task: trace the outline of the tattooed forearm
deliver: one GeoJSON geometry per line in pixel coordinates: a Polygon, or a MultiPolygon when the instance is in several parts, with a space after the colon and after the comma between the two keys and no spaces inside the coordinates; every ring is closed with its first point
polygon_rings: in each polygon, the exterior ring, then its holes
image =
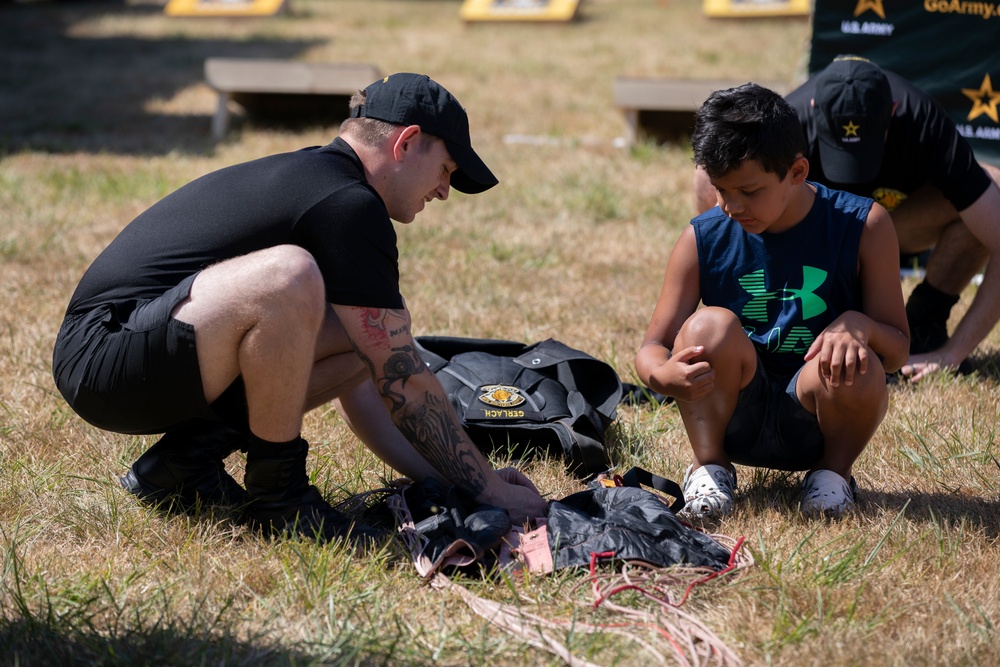
{"type": "Polygon", "coordinates": [[[357,356],[368,370],[371,376],[374,376],[375,372],[375,365],[369,356],[352,340],[351,344],[357,356]]]}
{"type": "Polygon", "coordinates": [[[389,331],[390,335],[394,335],[402,330],[408,330],[408,320],[405,310],[387,309],[370,309],[367,313],[365,319],[365,326],[371,331],[376,331],[383,332],[389,331]]]}
{"type": "Polygon", "coordinates": [[[392,403],[391,410],[394,412],[402,408],[406,401],[405,395],[401,393],[408,379],[412,376],[426,371],[426,365],[412,346],[407,345],[397,348],[393,348],[393,353],[383,365],[382,377],[377,380],[381,395],[389,399],[392,403]],[[398,383],[399,387],[398,391],[393,387],[398,383]]]}
{"type": "Polygon", "coordinates": [[[450,407],[437,396],[427,394],[421,403],[408,406],[398,419],[397,426],[407,439],[429,463],[450,481],[475,495],[479,495],[486,487],[486,476],[478,458],[472,452],[461,428],[451,415],[450,407]]]}
{"type": "Polygon", "coordinates": [[[414,346],[410,333],[409,313],[404,309],[364,309],[360,322],[356,319],[351,339],[356,354],[368,368],[377,391],[388,407],[393,421],[400,432],[423,458],[451,483],[477,496],[486,489],[491,469],[468,438],[436,381],[426,383],[414,376],[430,375],[426,365],[414,346]]]}

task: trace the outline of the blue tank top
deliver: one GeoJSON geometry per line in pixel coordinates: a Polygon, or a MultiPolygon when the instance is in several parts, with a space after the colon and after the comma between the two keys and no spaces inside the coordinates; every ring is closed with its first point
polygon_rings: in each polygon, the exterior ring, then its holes
{"type": "Polygon", "coordinates": [[[817,191],[812,208],[800,223],[785,232],[756,234],[748,233],[716,207],[693,219],[698,251],[702,304],[724,307],[736,313],[769,374],[790,378],[801,366],[804,355],[815,338],[837,317],[847,310],[861,310],[862,304],[858,267],[860,238],[873,200],[812,183],[817,191]]]}

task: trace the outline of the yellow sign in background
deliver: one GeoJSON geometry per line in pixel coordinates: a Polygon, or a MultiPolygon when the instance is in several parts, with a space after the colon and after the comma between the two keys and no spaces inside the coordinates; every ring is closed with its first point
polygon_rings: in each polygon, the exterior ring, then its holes
{"type": "Polygon", "coordinates": [[[466,21],[538,21],[567,22],[573,19],[577,11],[580,0],[465,0],[460,11],[461,18],[466,21]]]}
{"type": "Polygon", "coordinates": [[[762,17],[785,16],[809,16],[811,7],[810,0],[703,0],[703,12],[706,16],[715,17],[762,17]]]}
{"type": "Polygon", "coordinates": [[[286,0],[170,0],[164,10],[166,15],[177,16],[272,16],[286,9],[286,0]]]}

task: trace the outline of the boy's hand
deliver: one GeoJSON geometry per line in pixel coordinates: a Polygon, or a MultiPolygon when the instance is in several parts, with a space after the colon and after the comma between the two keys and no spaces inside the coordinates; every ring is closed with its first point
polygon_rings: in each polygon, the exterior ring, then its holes
{"type": "Polygon", "coordinates": [[[697,361],[696,357],[704,352],[704,346],[691,346],[674,352],[654,373],[652,378],[660,387],[652,387],[666,395],[682,401],[691,401],[703,398],[715,389],[715,372],[707,361],[697,361]]]}
{"type": "Polygon", "coordinates": [[[821,378],[835,388],[842,383],[846,386],[852,386],[856,372],[863,375],[867,372],[870,349],[867,342],[866,318],[859,313],[851,311],[843,314],[831,323],[817,338],[810,347],[803,359],[808,362],[814,358],[818,359],[821,378]]]}

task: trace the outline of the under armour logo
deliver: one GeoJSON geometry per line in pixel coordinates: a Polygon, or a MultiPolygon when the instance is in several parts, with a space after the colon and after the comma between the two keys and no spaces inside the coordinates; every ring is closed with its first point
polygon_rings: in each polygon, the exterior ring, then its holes
{"type": "Polygon", "coordinates": [[[827,303],[814,293],[824,282],[828,274],[824,270],[803,265],[803,283],[801,289],[787,288],[769,292],[764,283],[764,270],[760,269],[744,276],[737,281],[752,297],[742,310],[742,317],[756,321],[767,322],[767,304],[771,301],[786,301],[796,299],[801,301],[802,319],[806,320],[819,315],[827,309],[827,303]]]}

